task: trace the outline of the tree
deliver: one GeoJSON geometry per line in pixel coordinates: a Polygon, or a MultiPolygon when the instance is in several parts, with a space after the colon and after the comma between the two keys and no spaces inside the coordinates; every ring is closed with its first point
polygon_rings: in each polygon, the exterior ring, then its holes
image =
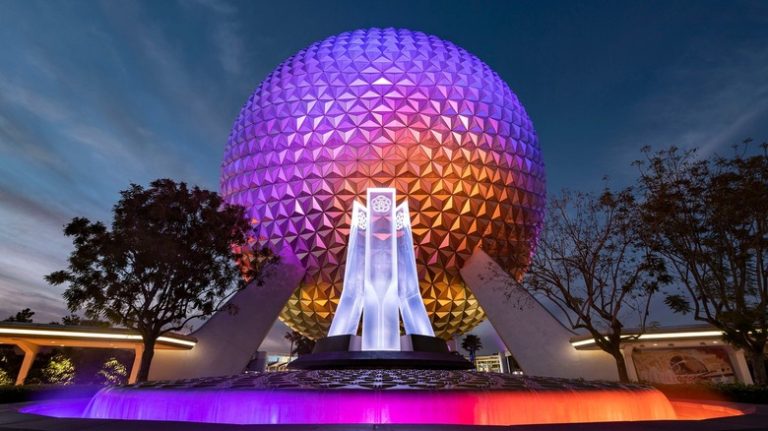
{"type": "Polygon", "coordinates": [[[116,385],[125,383],[127,379],[128,374],[126,366],[115,357],[111,357],[103,363],[101,368],[97,373],[97,378],[105,385],[116,385]]]}
{"type": "Polygon", "coordinates": [[[478,336],[472,334],[468,334],[463,338],[462,342],[461,347],[469,353],[470,357],[470,361],[474,364],[477,350],[478,351],[483,348],[481,340],[478,336]]]}
{"type": "Polygon", "coordinates": [[[137,330],[141,334],[144,346],[138,378],[141,382],[147,379],[157,337],[169,332],[182,330],[191,319],[205,318],[224,307],[233,312],[238,311],[224,305],[230,296],[246,286],[246,280],[254,280],[258,283],[265,267],[278,259],[267,248],[257,248],[244,208],[225,204],[217,193],[165,179],[152,181],[149,188],[133,184],[121,193],[121,198],[114,207],[111,230],[100,222],[92,222],[85,218],[75,218],[65,227],[64,234],[72,237],[75,248],[68,260],[69,268],[46,275],[46,280],[55,285],[68,284],[64,297],[71,312],[83,309],[86,317],[96,320],[106,319],[114,324],[137,330]],[[237,263],[248,255],[249,264],[238,269],[237,263]]]}
{"type": "Polygon", "coordinates": [[[294,352],[294,345],[302,336],[299,332],[295,331],[289,331],[285,333],[284,337],[285,339],[290,341],[290,344],[289,355],[293,356],[294,352]]]}
{"type": "Polygon", "coordinates": [[[83,326],[94,327],[109,328],[111,325],[109,321],[100,320],[84,319],[74,313],[67,316],[62,317],[61,322],[50,322],[53,324],[59,324],[69,326],[83,326]]]}
{"type": "Polygon", "coordinates": [[[723,331],[725,341],[745,351],[752,363],[755,383],[767,384],[765,351],[768,331],[768,146],[763,144],[761,154],[747,155],[751,147],[747,139],[743,148],[736,147],[733,157],[714,156],[707,158],[699,158],[694,150],[684,151],[674,147],[655,152],[645,147],[646,160],[637,163],[641,171],[640,183],[643,188],[642,220],[647,226],[644,239],[649,246],[664,257],[677,276],[684,293],[669,294],[664,301],[677,313],[693,313],[694,319],[705,322],[723,331]]]}
{"type": "Polygon", "coordinates": [[[75,367],[72,360],[62,353],[55,353],[50,359],[46,366],[42,370],[42,374],[46,380],[46,383],[68,385],[74,383],[75,375],[75,367]]]}
{"type": "Polygon", "coordinates": [[[586,330],[594,339],[597,347],[611,355],[615,361],[619,380],[626,383],[629,379],[621,347],[622,340],[626,339],[624,322],[631,318],[639,323],[639,333],[644,331],[651,299],[662,284],[669,282],[663,261],[648,251],[639,241],[635,202],[631,188],[617,192],[603,191],[600,195],[564,191],[560,197],[551,199],[546,223],[539,239],[535,255],[530,259],[526,255],[518,258],[521,262],[531,261],[526,275],[513,280],[514,285],[546,298],[559,308],[573,330],[586,330]]]}
{"type": "Polygon", "coordinates": [[[306,354],[312,353],[315,346],[315,341],[307,337],[296,331],[290,331],[285,334],[284,338],[291,342],[290,354],[300,356],[306,354]]]}
{"type": "Polygon", "coordinates": [[[73,313],[67,316],[62,317],[61,322],[62,325],[73,326],[77,326],[81,325],[82,319],[77,315],[73,313]]]}
{"type": "Polygon", "coordinates": [[[33,319],[32,318],[35,313],[30,308],[26,308],[16,313],[14,316],[10,316],[3,321],[5,322],[33,323],[33,319]]]}
{"type": "MultiPolygon", "coordinates": [[[[17,375],[22,363],[23,356],[17,353],[18,347],[12,345],[0,344],[0,375],[4,374],[10,378],[17,375]]],[[[1,378],[0,376],[0,381],[5,381],[1,378]]]]}
{"type": "Polygon", "coordinates": [[[315,341],[307,337],[301,336],[296,342],[294,351],[292,353],[296,354],[297,356],[301,356],[306,354],[310,354],[313,352],[315,345],[315,341]]]}
{"type": "Polygon", "coordinates": [[[14,379],[2,368],[0,368],[0,386],[5,386],[14,384],[14,379]]]}

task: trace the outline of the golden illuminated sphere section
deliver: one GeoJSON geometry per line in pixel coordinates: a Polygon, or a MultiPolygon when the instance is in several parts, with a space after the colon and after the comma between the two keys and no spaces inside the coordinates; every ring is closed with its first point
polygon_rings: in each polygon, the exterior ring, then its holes
{"type": "Polygon", "coordinates": [[[366,190],[371,187],[394,187],[401,199],[408,199],[422,295],[437,336],[445,338],[468,331],[484,319],[482,308],[462,280],[458,270],[478,246],[510,270],[520,271],[518,256],[530,256],[543,220],[545,198],[544,167],[534,128],[520,101],[498,75],[475,56],[449,42],[419,32],[391,29],[371,29],[345,33],[311,45],[280,65],[248,99],[233,127],[222,166],[221,193],[228,202],[245,206],[258,225],[258,236],[276,251],[290,248],[303,263],[307,274],[279,317],[290,327],[314,339],[326,335],[340,297],[352,204],[355,198],[365,205],[366,190]]]}
{"type": "MultiPolygon", "coordinates": [[[[436,336],[449,339],[455,334],[465,333],[484,320],[485,315],[476,298],[464,284],[457,270],[445,271],[432,271],[426,268],[422,259],[417,258],[421,281],[420,286],[423,299],[436,336]]],[[[291,297],[280,315],[280,319],[292,329],[314,339],[320,338],[326,335],[331,323],[334,312],[339,300],[343,281],[340,277],[335,282],[327,280],[326,273],[321,271],[314,274],[308,274],[303,284],[291,297]]],[[[329,275],[338,277],[344,274],[341,266],[337,273],[329,275]]]]}

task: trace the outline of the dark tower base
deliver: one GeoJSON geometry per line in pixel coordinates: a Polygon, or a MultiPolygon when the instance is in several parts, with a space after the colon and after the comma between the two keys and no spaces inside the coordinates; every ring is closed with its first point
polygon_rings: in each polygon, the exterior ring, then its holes
{"type": "Polygon", "coordinates": [[[318,340],[312,354],[304,355],[288,364],[289,369],[315,370],[324,369],[432,369],[453,370],[474,369],[474,365],[457,352],[450,352],[444,340],[434,337],[418,335],[409,335],[401,337],[401,348],[409,350],[393,351],[360,351],[360,337],[348,335],[337,336],[329,337],[318,340]]]}

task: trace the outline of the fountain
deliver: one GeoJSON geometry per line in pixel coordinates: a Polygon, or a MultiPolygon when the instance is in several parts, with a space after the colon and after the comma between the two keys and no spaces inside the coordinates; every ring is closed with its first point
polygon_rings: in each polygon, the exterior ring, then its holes
{"type": "Polygon", "coordinates": [[[225,424],[384,424],[507,425],[705,419],[744,414],[736,408],[692,402],[671,402],[659,391],[642,385],[518,376],[507,374],[449,370],[398,369],[341,369],[337,370],[302,370],[174,381],[150,382],[127,386],[106,387],[92,398],[38,402],[21,408],[20,412],[62,418],[74,418],[197,422],[225,424]]]}
{"type": "Polygon", "coordinates": [[[292,371],[169,381],[158,381],[103,388],[86,403],[44,404],[25,407],[22,412],[94,419],[177,421],[228,424],[386,424],[507,425],[624,421],[672,420],[677,418],[675,408],[662,393],[650,387],[627,384],[534,377],[471,371],[473,365],[454,352],[449,352],[446,343],[433,335],[424,305],[419,298],[407,202],[396,205],[396,190],[389,188],[368,189],[368,206],[354,202],[343,293],[328,337],[319,340],[313,353],[291,362],[292,371]],[[406,334],[400,336],[400,316],[406,334]]]}
{"type": "MultiPolygon", "coordinates": [[[[470,363],[448,348],[442,338],[467,331],[485,315],[459,272],[477,249],[511,272],[509,255],[531,253],[542,223],[545,198],[544,169],[536,134],[524,108],[503,80],[484,63],[458,46],[423,33],[391,29],[370,29],[346,33],[318,42],[285,61],[265,80],[247,102],[234,125],[222,169],[222,194],[228,202],[247,206],[251,218],[258,222],[259,235],[278,251],[291,250],[298,259],[296,269],[274,284],[300,283],[281,316],[289,327],[320,339],[314,352],[293,362],[289,371],[200,378],[178,378],[238,372],[254,333],[264,334],[272,320],[255,329],[252,315],[247,336],[230,316],[206,327],[207,344],[176,355],[150,371],[163,380],[104,388],[92,397],[34,403],[22,407],[20,412],[66,418],[169,421],[235,424],[403,424],[504,425],[692,419],[742,414],[735,409],[669,401],[661,392],[645,385],[476,372],[470,363]],[[367,205],[356,202],[367,189],[367,205]],[[338,258],[346,246],[346,262],[338,258]],[[409,203],[418,210],[411,218],[409,203]],[[405,197],[396,205],[396,192],[405,197]],[[239,329],[238,338],[226,338],[239,329]]],[[[255,290],[241,292],[261,307],[282,307],[295,286],[283,297],[255,290]]]]}

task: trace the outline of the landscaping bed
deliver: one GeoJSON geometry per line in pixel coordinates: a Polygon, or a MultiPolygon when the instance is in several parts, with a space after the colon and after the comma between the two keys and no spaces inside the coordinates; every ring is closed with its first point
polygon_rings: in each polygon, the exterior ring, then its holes
{"type": "Polygon", "coordinates": [[[747,385],[738,383],[716,383],[711,384],[653,384],[653,386],[663,392],[667,397],[675,399],[701,399],[756,404],[768,404],[768,386],[747,385]]]}

